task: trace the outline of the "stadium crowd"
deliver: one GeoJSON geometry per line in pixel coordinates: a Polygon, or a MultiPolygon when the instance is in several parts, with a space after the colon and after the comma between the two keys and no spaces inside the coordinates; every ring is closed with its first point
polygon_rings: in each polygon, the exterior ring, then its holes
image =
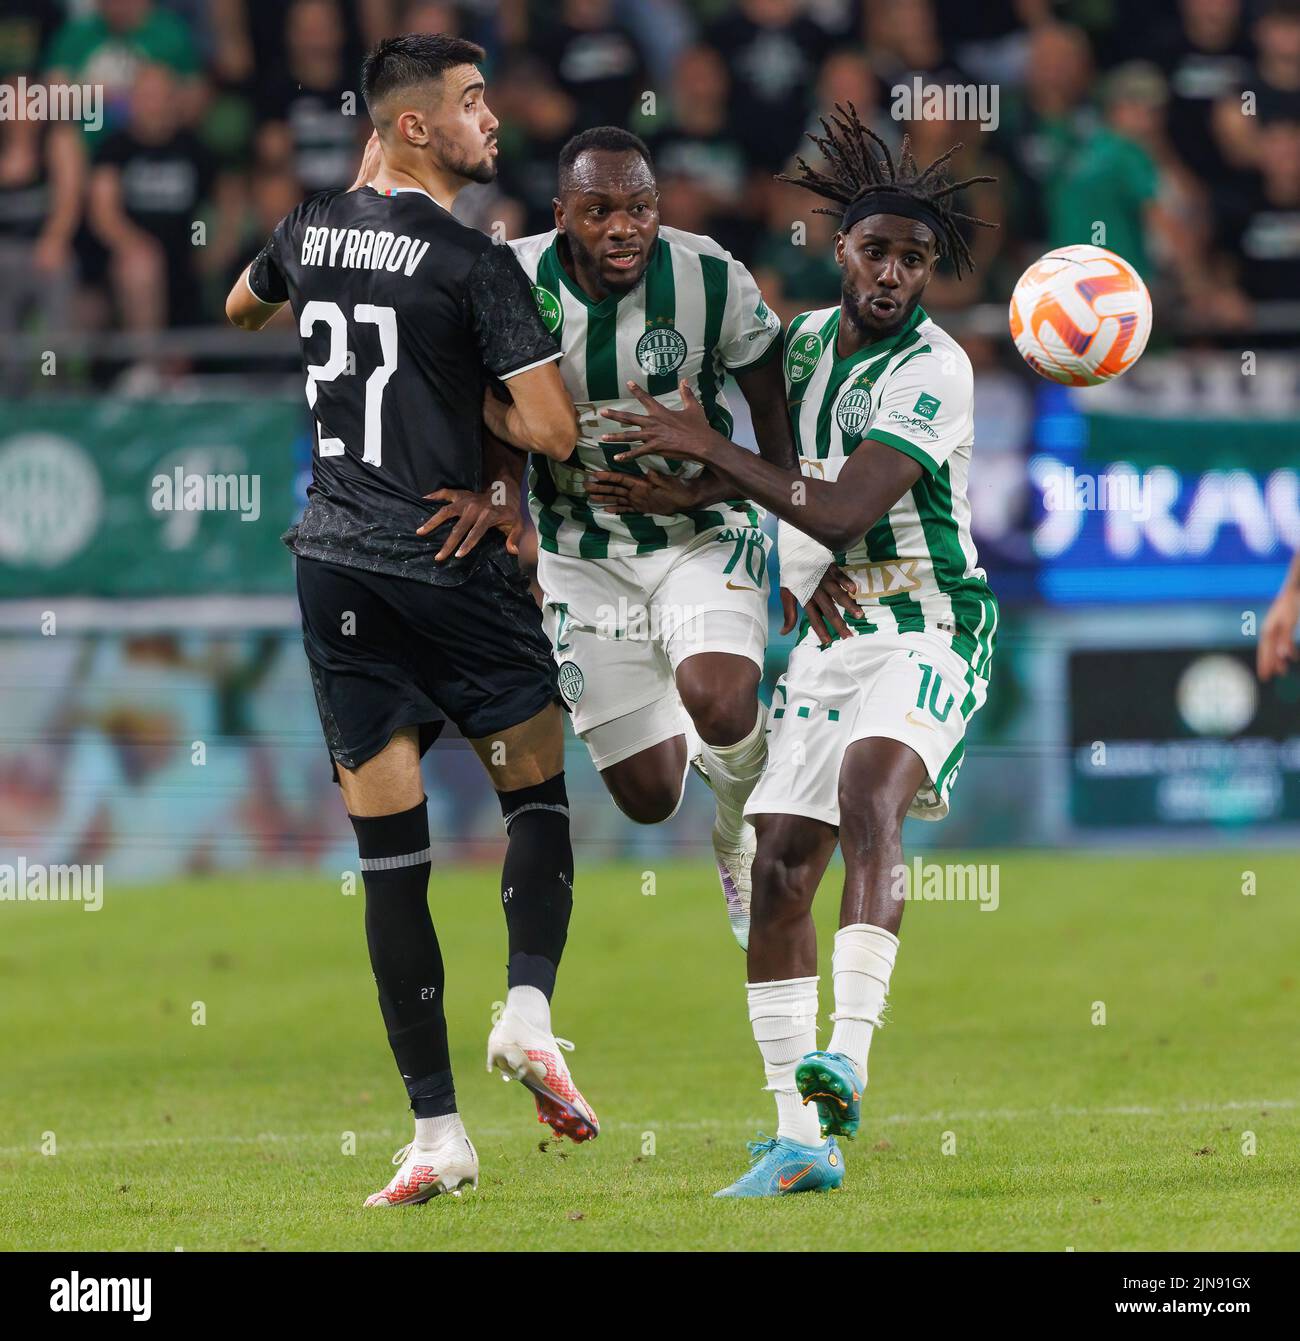
{"type": "Polygon", "coordinates": [[[849,101],[895,146],[907,131],[922,162],[961,140],[954,176],[994,175],[999,184],[971,190],[967,208],[1001,227],[975,231],[976,278],[959,284],[941,270],[926,303],[944,312],[1007,293],[1023,266],[1052,244],[1099,241],[1133,260],[1152,288],[1209,327],[1244,329],[1257,302],[1300,293],[1300,0],[895,0],[314,0],[5,0],[0,19],[0,82],[101,84],[103,126],[0,119],[0,338],[20,329],[149,331],[216,322],[230,277],[302,195],[350,183],[370,127],[356,89],[361,53],[382,35],[411,29],[463,33],[488,49],[488,101],[501,120],[499,181],[464,193],[467,220],[513,237],[550,228],[557,152],[569,135],[597,123],[623,124],[644,136],[657,161],[664,222],[714,236],[750,263],[770,303],[784,315],[827,302],[839,286],[828,244],[835,221],[810,212],[805,193],[773,181],[833,103],[849,101]],[[982,86],[998,94],[985,123],[891,115],[895,89],[923,85],[982,86]]]}

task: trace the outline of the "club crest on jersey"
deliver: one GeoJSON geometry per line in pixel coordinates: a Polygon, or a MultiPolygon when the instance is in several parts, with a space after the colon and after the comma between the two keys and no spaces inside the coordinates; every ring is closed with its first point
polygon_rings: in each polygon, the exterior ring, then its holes
{"type": "Polygon", "coordinates": [[[562,306],[556,295],[540,285],[532,285],[532,293],[540,316],[548,331],[553,334],[557,333],[562,323],[562,306]]]}
{"type": "Polygon", "coordinates": [[[785,368],[787,378],[791,384],[797,384],[811,376],[822,355],[824,346],[821,336],[815,332],[801,335],[792,341],[786,353],[785,368]]]}
{"type": "Polygon", "coordinates": [[[575,703],[579,700],[585,686],[584,674],[574,662],[567,662],[560,666],[558,676],[558,682],[561,694],[569,703],[575,703]]]}
{"type": "Polygon", "coordinates": [[[685,361],[687,350],[686,340],[674,327],[649,327],[638,341],[635,350],[635,357],[642,370],[649,375],[662,375],[674,373],[685,361]]]}
{"type": "Polygon", "coordinates": [[[840,398],[836,410],[836,423],[845,436],[857,437],[865,427],[870,417],[872,405],[870,390],[865,385],[855,385],[840,398]]]}

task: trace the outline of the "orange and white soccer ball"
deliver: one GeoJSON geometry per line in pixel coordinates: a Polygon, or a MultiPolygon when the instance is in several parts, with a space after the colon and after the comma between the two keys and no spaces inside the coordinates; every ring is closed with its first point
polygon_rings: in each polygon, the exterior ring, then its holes
{"type": "Polygon", "coordinates": [[[1030,266],[1016,284],[1010,303],[1010,330],[1019,353],[1031,369],[1043,377],[1072,386],[1096,385],[1119,376],[1135,363],[1147,345],[1152,323],[1152,306],[1148,290],[1134,267],[1115,253],[1096,246],[1080,244],[1055,248],[1030,266]]]}

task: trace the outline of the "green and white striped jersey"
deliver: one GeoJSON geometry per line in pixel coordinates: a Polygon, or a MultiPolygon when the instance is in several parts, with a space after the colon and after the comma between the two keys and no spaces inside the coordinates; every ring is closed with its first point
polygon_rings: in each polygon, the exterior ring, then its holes
{"type": "Polygon", "coordinates": [[[613,458],[625,446],[600,443],[600,436],[624,427],[599,415],[607,407],[641,413],[641,407],[625,390],[630,379],[671,409],[681,408],[678,380],[688,380],[715,429],[730,438],[734,423],[721,389],[726,370],[741,370],[780,353],[780,319],[768,309],[747,269],[709,238],[662,226],[645,273],[633,290],[594,303],[566,273],[556,251],[556,231],[510,242],[530,279],[542,318],[561,344],[560,371],[578,410],[579,436],[576,457],[564,465],[535,455],[530,475],[530,507],[544,550],[576,557],[625,557],[686,543],[715,526],[758,525],[760,512],[742,499],[674,516],[608,513],[589,506],[585,474],[590,469],[675,472],[688,478],[700,472],[699,463],[670,461],[653,455],[634,463],[616,463],[613,458]]]}
{"type": "Polygon", "coordinates": [[[862,634],[924,632],[941,636],[980,676],[988,676],[998,620],[998,607],[972,543],[967,486],[974,436],[972,368],[964,350],[918,306],[904,331],[840,359],[835,354],[841,310],[837,307],[801,314],[790,325],[785,342],[785,373],[788,403],[804,475],[834,481],[853,452],[867,437],[883,442],[915,459],[924,468],[920,479],[862,539],[834,558],[857,579],[865,619],[846,621],[862,634]]]}

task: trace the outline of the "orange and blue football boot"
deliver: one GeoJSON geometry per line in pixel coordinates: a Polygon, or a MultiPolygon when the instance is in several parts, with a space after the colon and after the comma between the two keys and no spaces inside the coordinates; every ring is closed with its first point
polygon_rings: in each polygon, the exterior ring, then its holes
{"type": "Polygon", "coordinates": [[[770,1138],[748,1143],[752,1167],[731,1185],[713,1194],[717,1198],[742,1198],[778,1196],[804,1192],[832,1190],[840,1187],[844,1179],[843,1161],[835,1141],[831,1139],[821,1146],[807,1146],[785,1138],[770,1138]]]}

